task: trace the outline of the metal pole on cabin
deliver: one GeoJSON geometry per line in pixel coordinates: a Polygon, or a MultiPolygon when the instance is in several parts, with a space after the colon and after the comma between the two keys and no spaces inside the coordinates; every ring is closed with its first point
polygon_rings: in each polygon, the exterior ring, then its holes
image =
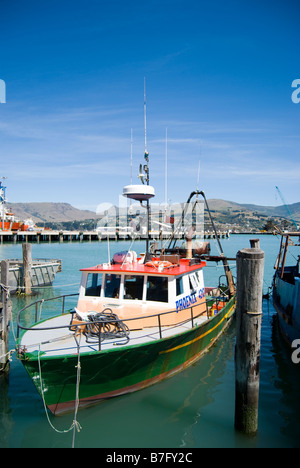
{"type": "Polygon", "coordinates": [[[235,428],[249,435],[255,435],[258,427],[259,376],[260,343],[261,339],[262,306],[263,286],[264,260],[265,254],[259,247],[259,243],[255,242],[250,245],[256,245],[256,248],[244,249],[238,252],[236,257],[237,263],[237,294],[236,317],[236,338],[235,361],[235,428]]]}
{"type": "Polygon", "coordinates": [[[31,280],[32,258],[32,248],[31,244],[26,243],[25,245],[23,242],[22,246],[23,252],[23,283],[24,293],[29,296],[32,292],[31,285],[31,280]]]}
{"type": "Polygon", "coordinates": [[[12,310],[12,304],[9,298],[9,263],[6,259],[1,262],[1,289],[2,293],[1,296],[2,302],[0,312],[0,373],[8,373],[9,369],[9,349],[8,351],[9,326],[11,318],[12,310]]]}

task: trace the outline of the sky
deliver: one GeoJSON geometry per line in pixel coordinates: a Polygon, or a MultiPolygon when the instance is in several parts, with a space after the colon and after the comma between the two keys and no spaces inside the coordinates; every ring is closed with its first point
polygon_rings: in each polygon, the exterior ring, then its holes
{"type": "Polygon", "coordinates": [[[0,93],[0,177],[4,177],[8,202],[65,202],[81,209],[95,210],[104,202],[118,204],[124,186],[131,183],[138,184],[139,164],[144,162],[145,136],[144,109],[144,81],[146,85],[146,133],[149,156],[150,183],[156,190],[156,203],[185,202],[192,190],[203,190],[208,198],[216,198],[243,203],[276,206],[282,204],[282,199],[275,187],[278,186],[286,204],[299,202],[300,172],[300,103],[292,101],[292,83],[300,78],[300,51],[299,2],[294,0],[227,0],[183,0],[125,0],[0,0],[0,78],[5,84],[5,103],[0,93]]]}

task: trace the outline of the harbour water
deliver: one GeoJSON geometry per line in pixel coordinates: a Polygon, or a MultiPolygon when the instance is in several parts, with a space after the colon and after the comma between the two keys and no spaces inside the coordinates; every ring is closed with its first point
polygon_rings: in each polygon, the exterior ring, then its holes
{"type": "MultiPolygon", "coordinates": [[[[260,389],[258,434],[251,438],[238,433],[234,428],[235,384],[234,356],[235,340],[235,326],[234,322],[213,348],[197,363],[174,377],[142,391],[109,400],[78,412],[77,419],[82,428],[75,436],[75,448],[156,448],[186,449],[219,447],[252,448],[300,448],[300,364],[293,364],[290,353],[277,332],[275,312],[271,301],[264,300],[260,368],[260,389]]],[[[73,431],[66,432],[73,422],[73,414],[56,417],[49,415],[51,426],[47,419],[42,401],[20,362],[13,353],[8,380],[0,376],[0,448],[68,448],[72,446],[73,431]]],[[[108,246],[104,242],[32,244],[32,257],[49,258],[58,258],[62,260],[62,272],[56,276],[53,286],[40,290],[38,298],[47,298],[77,292],[80,279],[80,268],[97,264],[108,260],[108,246]]],[[[263,234],[260,238],[260,246],[265,252],[264,294],[272,284],[273,269],[280,242],[279,237],[263,234]]],[[[244,235],[232,235],[229,239],[221,240],[225,255],[233,258],[240,249],[250,246],[249,240],[254,236],[244,235]]],[[[17,311],[37,298],[13,297],[13,321],[10,334],[10,349],[14,349],[14,331],[17,311]]],[[[0,259],[22,257],[22,244],[2,244],[0,248],[0,259]]],[[[205,269],[206,286],[214,284],[223,273],[223,266],[213,263],[205,269]]],[[[110,256],[118,251],[128,249],[131,242],[109,242],[110,256]]],[[[138,252],[144,251],[144,243],[138,242],[132,248],[138,252]]],[[[216,242],[211,241],[212,254],[218,253],[216,242]]],[[[236,263],[230,262],[234,275],[236,263]]]]}

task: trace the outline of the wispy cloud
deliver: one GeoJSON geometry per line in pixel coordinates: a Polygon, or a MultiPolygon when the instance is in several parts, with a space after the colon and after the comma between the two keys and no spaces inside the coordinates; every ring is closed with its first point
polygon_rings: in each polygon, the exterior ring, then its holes
{"type": "MultiPolygon", "coordinates": [[[[35,185],[46,181],[59,183],[61,194],[68,183],[72,192],[76,186],[83,190],[90,191],[91,181],[97,184],[95,189],[106,187],[105,201],[109,201],[113,186],[106,181],[120,181],[120,187],[129,174],[130,150],[130,139],[127,108],[94,109],[93,106],[40,113],[41,109],[33,109],[28,113],[19,111],[6,114],[6,120],[0,121],[1,146],[0,151],[3,156],[3,174],[16,181],[33,181],[35,185]]],[[[199,159],[201,164],[201,180],[243,187],[242,181],[275,184],[281,181],[297,183],[300,179],[300,168],[294,154],[297,138],[293,138],[286,128],[280,130],[270,121],[261,122],[251,121],[205,122],[172,120],[163,124],[159,118],[150,129],[148,139],[152,181],[160,187],[164,182],[165,128],[168,127],[168,178],[176,185],[180,177],[180,190],[185,192],[184,184],[190,182],[196,185],[199,159]],[[293,155],[290,162],[282,165],[283,158],[289,152],[293,155]]],[[[143,131],[141,124],[134,140],[134,172],[143,160],[143,131]]]]}

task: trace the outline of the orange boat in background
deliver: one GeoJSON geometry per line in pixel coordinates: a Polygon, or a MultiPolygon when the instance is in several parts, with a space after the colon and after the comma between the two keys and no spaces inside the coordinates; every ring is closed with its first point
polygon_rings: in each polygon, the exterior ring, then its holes
{"type": "Polygon", "coordinates": [[[1,216],[0,221],[0,230],[5,231],[26,231],[34,226],[34,223],[30,220],[26,221],[22,221],[16,220],[13,213],[7,212],[6,212],[4,216],[4,222],[1,216]]]}
{"type": "MultiPolygon", "coordinates": [[[[33,228],[34,224],[31,219],[23,221],[16,219],[14,214],[10,211],[6,211],[5,207],[6,201],[5,191],[6,187],[4,186],[2,181],[0,181],[0,230],[5,231],[26,231],[33,228]]],[[[6,178],[1,178],[4,179],[6,178]]]]}

